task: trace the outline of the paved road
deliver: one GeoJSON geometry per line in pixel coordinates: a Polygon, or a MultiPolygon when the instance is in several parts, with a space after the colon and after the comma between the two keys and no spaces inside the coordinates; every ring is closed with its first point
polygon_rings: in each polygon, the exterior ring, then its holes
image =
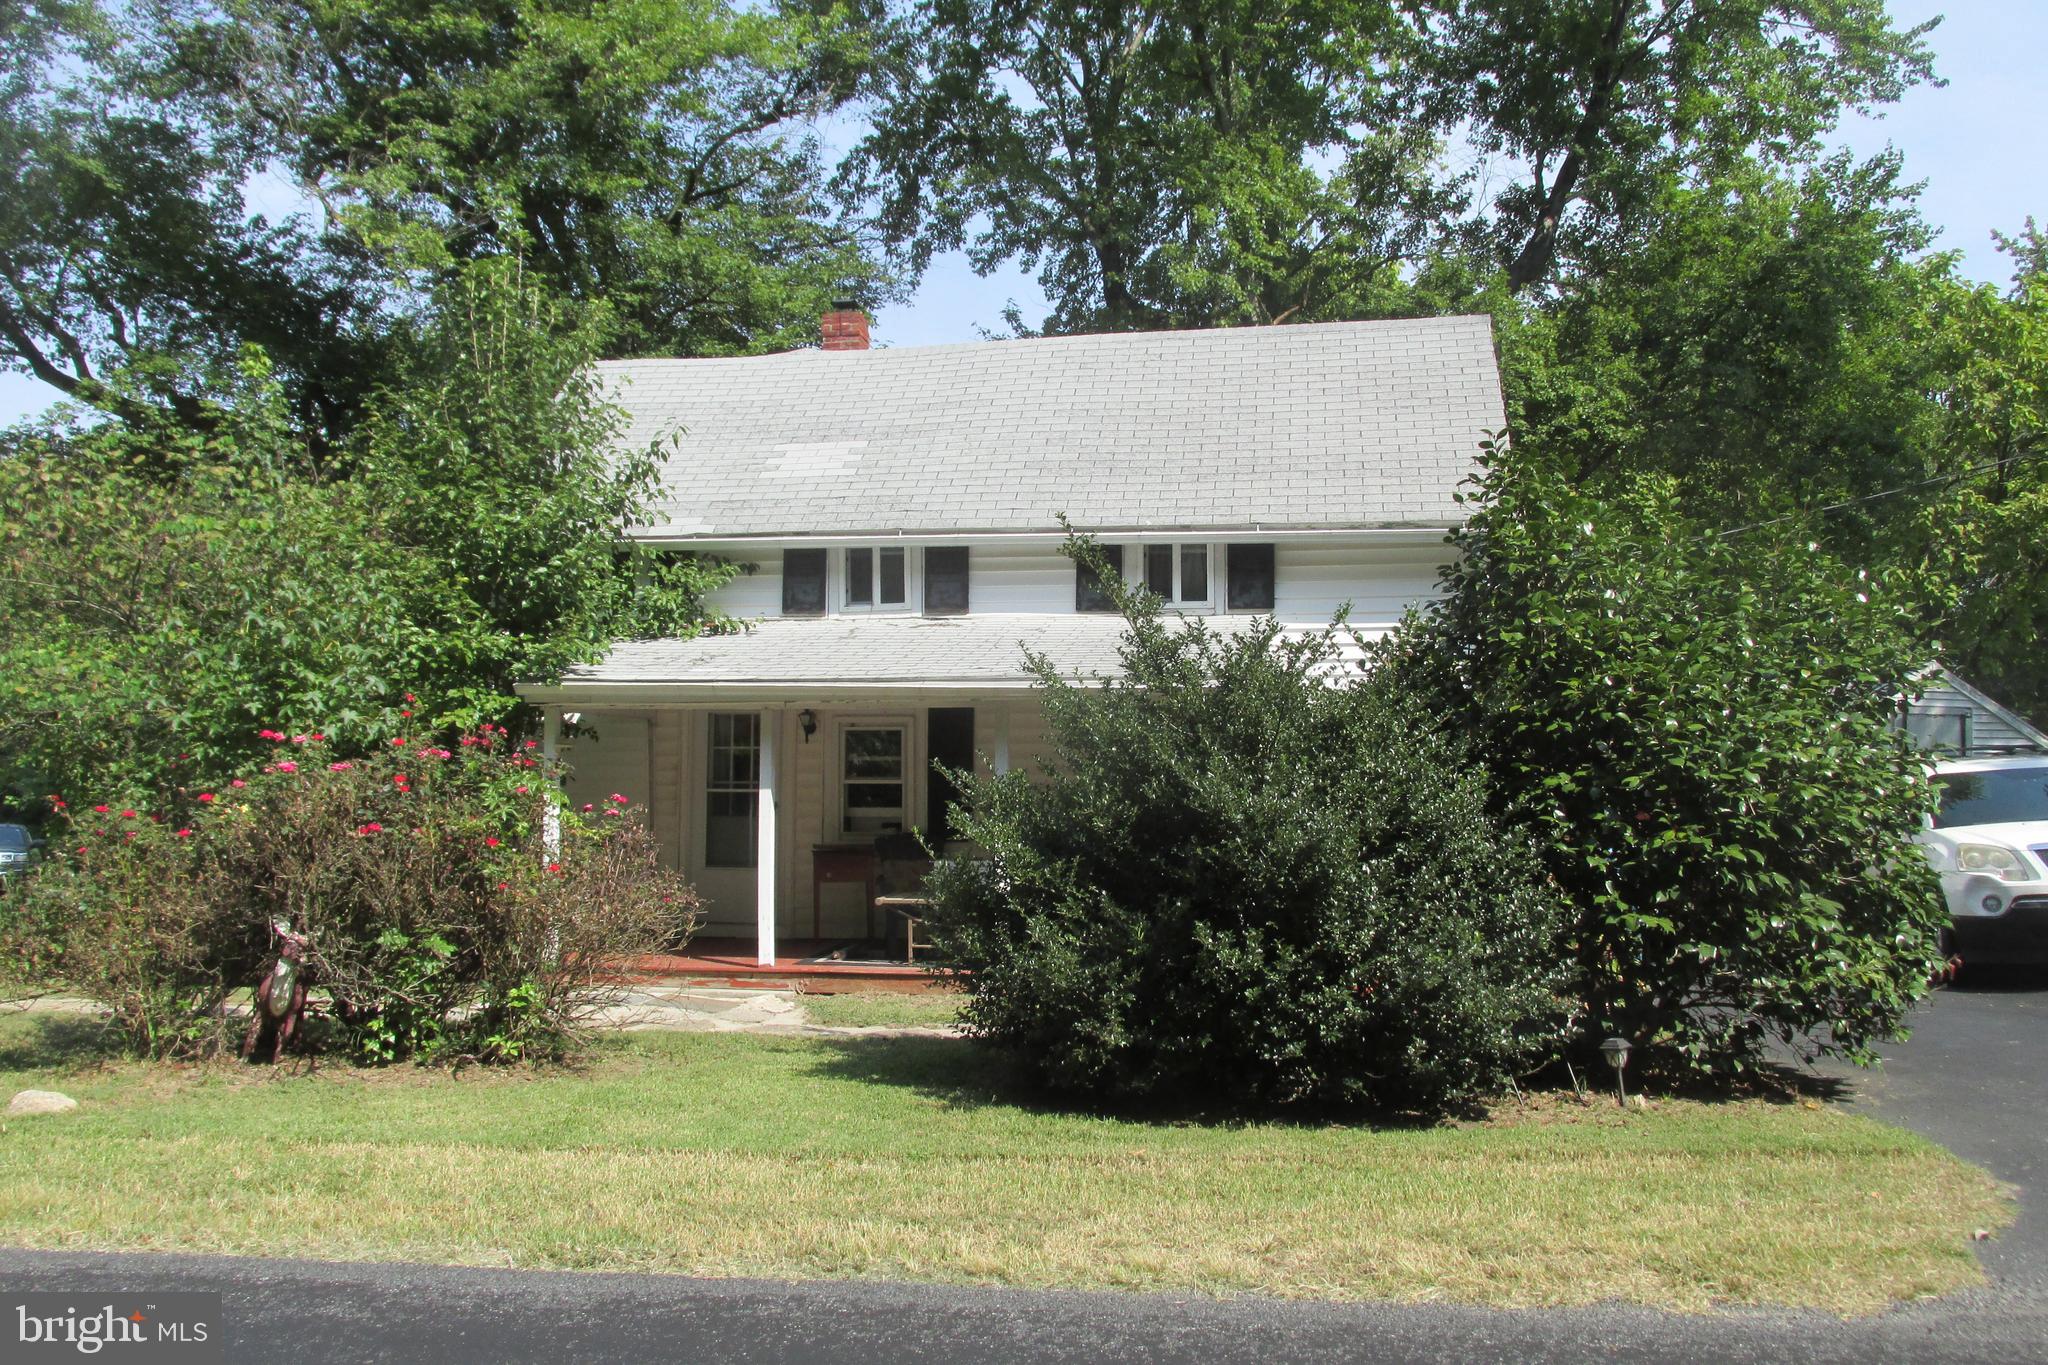
{"type": "Polygon", "coordinates": [[[1736,1314],[1704,1319],[1617,1309],[1519,1313],[1426,1306],[1337,1306],[1191,1300],[1177,1297],[969,1290],[894,1285],[806,1284],[162,1256],[0,1252],[0,1286],[17,1290],[219,1290],[226,1296],[230,1361],[512,1363],[517,1362],[831,1362],[835,1365],[981,1361],[1239,1362],[1324,1361],[1844,1361],[2048,1361],[2048,1150],[2047,981],[1982,981],[1941,996],[1878,1077],[1860,1080],[1855,1105],[1928,1133],[2022,1188],[2020,1223],[1984,1251],[1991,1286],[1950,1300],[1849,1323],[1803,1314],[1736,1314]]]}

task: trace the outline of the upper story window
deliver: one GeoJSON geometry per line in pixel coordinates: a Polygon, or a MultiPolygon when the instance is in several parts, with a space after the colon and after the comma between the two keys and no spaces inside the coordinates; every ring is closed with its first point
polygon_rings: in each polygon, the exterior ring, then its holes
{"type": "Polygon", "coordinates": [[[842,552],[842,606],[851,611],[903,609],[907,605],[908,553],[904,546],[890,546],[878,548],[848,548],[842,552]]]}
{"type": "Polygon", "coordinates": [[[1169,605],[1184,606],[1206,606],[1211,604],[1209,565],[1210,549],[1207,544],[1149,544],[1144,547],[1143,585],[1169,605]]]}
{"type": "Polygon", "coordinates": [[[964,615],[969,609],[969,550],[965,547],[919,547],[887,545],[821,549],[794,548],[783,551],[781,605],[784,616],[821,616],[830,613],[859,614],[921,610],[928,615],[964,615]]]}
{"type": "MultiPolygon", "coordinates": [[[[1271,543],[1231,544],[1216,548],[1202,542],[1150,543],[1135,547],[1135,554],[1127,558],[1124,545],[1098,546],[1112,571],[1148,589],[1169,605],[1181,609],[1221,609],[1233,611],[1272,611],[1275,600],[1275,546],[1271,543]]],[[[1086,565],[1077,565],[1075,606],[1081,612],[1115,611],[1114,604],[1092,571],[1086,565]]]]}

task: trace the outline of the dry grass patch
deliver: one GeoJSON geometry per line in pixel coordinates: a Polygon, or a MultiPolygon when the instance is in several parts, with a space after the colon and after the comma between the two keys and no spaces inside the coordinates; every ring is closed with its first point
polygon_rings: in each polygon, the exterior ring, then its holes
{"type": "Polygon", "coordinates": [[[80,1113],[0,1126],[0,1239],[24,1246],[162,1249],[786,1277],[864,1277],[997,1284],[1542,1305],[1616,1300],[1686,1309],[1765,1302],[1858,1312],[1979,1282],[1968,1233],[2009,1221],[2009,1203],[1984,1174],[1915,1136],[1831,1109],[1757,1100],[1718,1104],[1668,1100],[1645,1112],[1499,1113],[1488,1123],[1409,1128],[1153,1123],[1034,1109],[993,1084],[985,1057],[951,1039],[828,1041],[725,1034],[635,1035],[581,1068],[518,1075],[334,1069],[276,1078],[232,1065],[173,1069],[100,1062],[72,1023],[43,1018],[0,1023],[0,1084],[61,1087],[84,1102],[80,1113]]]}

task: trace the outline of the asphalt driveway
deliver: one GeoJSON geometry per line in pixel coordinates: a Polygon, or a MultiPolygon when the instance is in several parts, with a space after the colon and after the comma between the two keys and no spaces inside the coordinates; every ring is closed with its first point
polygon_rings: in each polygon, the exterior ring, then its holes
{"type": "Polygon", "coordinates": [[[812,1362],[893,1364],[972,1361],[1118,1362],[1453,1361],[1956,1361],[2048,1361],[2048,1085],[2048,974],[2026,978],[1983,978],[1936,996],[1878,1074],[1843,1073],[1853,1106],[1928,1134],[2019,1188],[2022,1208],[2016,1225],[1981,1249],[1992,1283],[1982,1290],[1849,1323],[1812,1314],[1746,1313],[1692,1318],[1625,1308],[1518,1313],[1428,1305],[1319,1305],[1135,1295],[994,1291],[910,1285],[712,1281],[673,1277],[0,1250],[0,1288],[78,1293],[193,1289],[224,1293],[230,1361],[497,1363],[613,1361],[812,1362]]]}
{"type": "MultiPolygon", "coordinates": [[[[1980,1245],[1981,1258],[1992,1283],[1987,1299],[2048,1304],[2048,971],[1971,968],[1957,985],[1939,992],[1917,1014],[1909,1041],[1882,1049],[1886,1064],[1873,1072],[1829,1068],[1852,1088],[1851,1107],[1922,1133],[2016,1187],[2021,1207],[2016,1222],[1997,1239],[1980,1245]]],[[[2048,1358],[2048,1341],[2038,1349],[2048,1358]]]]}

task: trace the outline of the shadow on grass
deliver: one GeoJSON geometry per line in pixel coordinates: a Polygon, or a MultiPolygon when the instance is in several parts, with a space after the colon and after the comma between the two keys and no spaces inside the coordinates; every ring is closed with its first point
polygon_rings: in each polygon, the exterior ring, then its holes
{"type": "Polygon", "coordinates": [[[1085,1098],[1051,1090],[1035,1082],[1021,1065],[992,1049],[961,1038],[889,1037],[829,1039],[814,1070],[824,1077],[911,1089],[922,1098],[953,1108],[1005,1108],[1039,1114],[1108,1119],[1164,1127],[1240,1128],[1249,1126],[1322,1127],[1337,1126],[1389,1129],[1429,1128],[1443,1121],[1483,1114],[1483,1106],[1462,1107],[1437,1116],[1354,1108],[1247,1111],[1190,1103],[1106,1103],[1099,1097],[1085,1098]]]}
{"type": "Polygon", "coordinates": [[[46,1070],[74,1070],[129,1058],[124,1038],[106,1021],[92,1015],[40,1013],[19,1016],[0,1031],[0,1073],[46,1070]]]}

